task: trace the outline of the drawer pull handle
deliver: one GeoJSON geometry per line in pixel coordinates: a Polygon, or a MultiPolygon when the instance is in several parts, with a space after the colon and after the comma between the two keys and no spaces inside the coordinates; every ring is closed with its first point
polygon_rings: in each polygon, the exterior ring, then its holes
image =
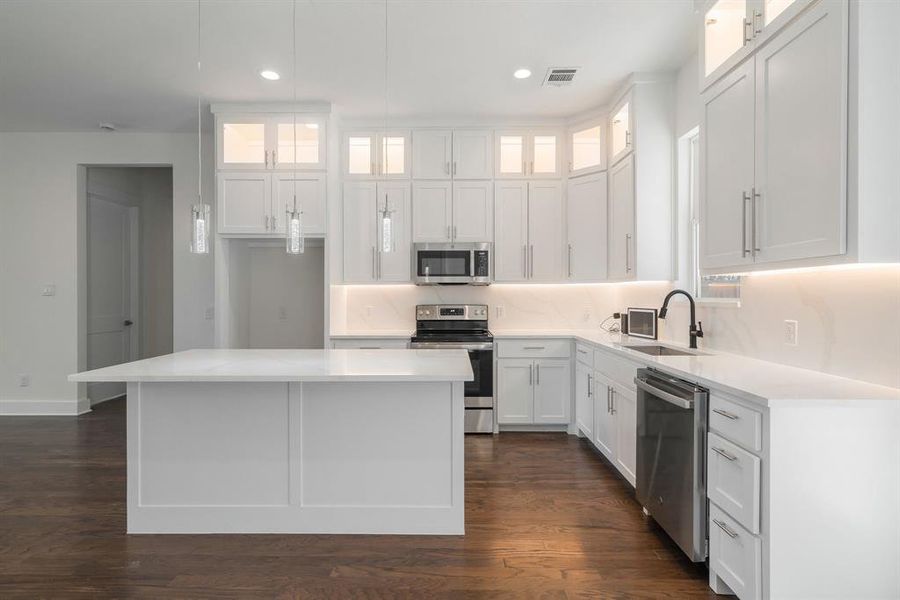
{"type": "Polygon", "coordinates": [[[543,350],[546,348],[543,346],[525,346],[524,349],[527,350],[543,350]]]}
{"type": "Polygon", "coordinates": [[[731,420],[735,420],[739,419],[739,416],[720,409],[713,409],[713,412],[731,420]]]}
{"type": "Polygon", "coordinates": [[[732,539],[737,538],[739,534],[733,531],[723,522],[713,518],[713,522],[732,539]]]}
{"type": "Polygon", "coordinates": [[[732,455],[724,450],[713,446],[712,445],[711,449],[718,454],[726,459],[730,461],[736,461],[737,457],[732,455]]]}
{"type": "Polygon", "coordinates": [[[588,352],[584,350],[580,349],[578,349],[577,352],[581,354],[587,354],[588,352]]]}

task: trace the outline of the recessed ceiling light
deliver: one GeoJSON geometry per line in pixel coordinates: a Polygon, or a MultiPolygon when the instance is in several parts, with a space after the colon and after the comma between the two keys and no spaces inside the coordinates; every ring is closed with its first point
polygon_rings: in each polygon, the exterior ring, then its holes
{"type": "Polygon", "coordinates": [[[516,70],[513,74],[515,78],[520,79],[525,79],[531,76],[531,71],[526,68],[521,68],[516,70]]]}
{"type": "Polygon", "coordinates": [[[259,73],[262,78],[267,80],[274,81],[280,79],[280,75],[276,72],[271,70],[263,70],[259,73]]]}

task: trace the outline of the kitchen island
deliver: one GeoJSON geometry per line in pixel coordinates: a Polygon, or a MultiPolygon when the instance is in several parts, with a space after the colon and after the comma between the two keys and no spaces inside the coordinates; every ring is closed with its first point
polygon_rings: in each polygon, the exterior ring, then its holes
{"type": "Polygon", "coordinates": [[[463,384],[474,376],[465,350],[216,350],[186,351],[71,375],[72,382],[127,382],[127,528],[129,533],[322,533],[345,534],[464,534],[463,384]]]}

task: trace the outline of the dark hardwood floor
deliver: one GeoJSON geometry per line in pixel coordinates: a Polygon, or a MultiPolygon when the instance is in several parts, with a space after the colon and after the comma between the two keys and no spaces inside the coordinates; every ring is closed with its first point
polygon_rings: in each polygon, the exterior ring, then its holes
{"type": "Polygon", "coordinates": [[[461,599],[716,598],[707,588],[705,569],[689,563],[652,522],[644,518],[629,486],[583,440],[560,434],[505,434],[466,438],[466,536],[136,535],[125,535],[125,402],[108,401],[83,417],[0,417],[0,598],[240,598],[461,599]]]}

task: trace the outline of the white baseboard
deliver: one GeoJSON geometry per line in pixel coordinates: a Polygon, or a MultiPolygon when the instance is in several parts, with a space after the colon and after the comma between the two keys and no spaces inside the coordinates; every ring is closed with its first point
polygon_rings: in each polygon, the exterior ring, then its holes
{"type": "Polygon", "coordinates": [[[0,400],[0,416],[75,416],[90,412],[90,402],[86,399],[80,400],[0,400]]]}
{"type": "Polygon", "coordinates": [[[90,406],[91,407],[95,406],[104,402],[125,397],[125,393],[118,393],[120,394],[115,394],[111,396],[99,399],[95,399],[89,400],[90,406]]]}
{"type": "Polygon", "coordinates": [[[568,425],[554,425],[550,424],[542,425],[534,425],[503,424],[499,425],[499,432],[547,432],[568,433],[568,425]]]}

